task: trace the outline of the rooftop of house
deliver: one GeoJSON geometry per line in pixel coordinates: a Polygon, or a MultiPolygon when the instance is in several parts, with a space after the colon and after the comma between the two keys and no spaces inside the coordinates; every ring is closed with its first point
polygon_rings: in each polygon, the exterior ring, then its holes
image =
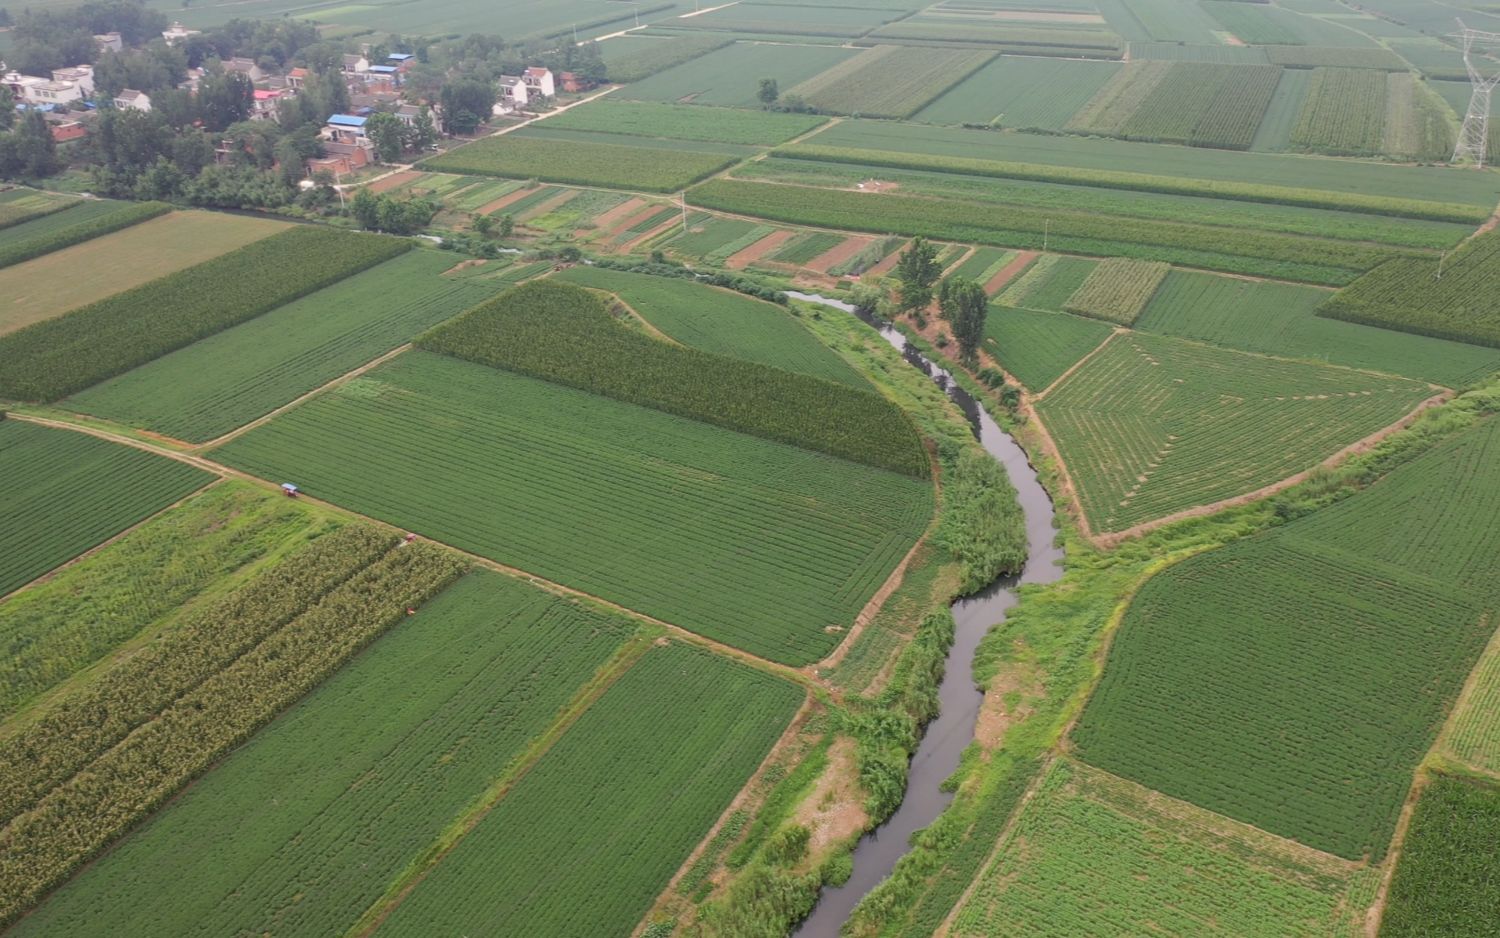
{"type": "Polygon", "coordinates": [[[385,65],[370,66],[369,71],[376,74],[396,74],[399,70],[397,67],[385,65]]]}
{"type": "Polygon", "coordinates": [[[402,62],[413,59],[415,55],[403,53],[391,53],[386,58],[391,61],[402,62]]]}
{"type": "Polygon", "coordinates": [[[303,79],[310,77],[310,73],[306,68],[298,67],[290,70],[287,74],[287,78],[296,78],[303,79]]]}
{"type": "Polygon", "coordinates": [[[335,114],[328,119],[327,124],[335,126],[360,128],[364,126],[367,118],[344,114],[335,114]]]}
{"type": "Polygon", "coordinates": [[[526,74],[533,77],[542,77],[550,74],[550,70],[542,67],[528,67],[526,70],[526,74]]]}

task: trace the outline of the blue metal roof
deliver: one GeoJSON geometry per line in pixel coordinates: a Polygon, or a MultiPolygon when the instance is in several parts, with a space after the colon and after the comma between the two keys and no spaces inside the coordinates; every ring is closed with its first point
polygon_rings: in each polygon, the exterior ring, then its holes
{"type": "Polygon", "coordinates": [[[337,114],[332,116],[328,119],[328,123],[335,126],[358,127],[363,127],[366,122],[367,118],[343,114],[337,114]]]}
{"type": "Polygon", "coordinates": [[[373,73],[392,74],[397,73],[399,69],[393,66],[379,65],[369,67],[369,71],[373,73]]]}
{"type": "Polygon", "coordinates": [[[387,56],[387,59],[393,61],[405,61],[415,57],[411,54],[399,53],[392,53],[387,56]]]}

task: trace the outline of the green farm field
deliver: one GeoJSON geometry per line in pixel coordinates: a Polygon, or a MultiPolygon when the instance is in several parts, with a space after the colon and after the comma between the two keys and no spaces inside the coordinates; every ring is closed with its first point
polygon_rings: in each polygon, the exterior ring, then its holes
{"type": "Polygon", "coordinates": [[[713,109],[655,102],[606,99],[547,118],[542,127],[653,137],[752,145],[774,145],[808,132],[825,122],[824,118],[814,115],[788,114],[726,108],[713,109]]]}
{"type": "Polygon", "coordinates": [[[1348,859],[1383,857],[1416,767],[1432,744],[1462,684],[1495,630],[1495,526],[1486,522],[1497,510],[1500,422],[1491,419],[1409,462],[1358,494],[1267,533],[1182,561],[1147,582],[1131,605],[1112,644],[1104,675],[1072,735],[1080,759],[1205,808],[1348,859]]]}
{"type": "Polygon", "coordinates": [[[801,664],[821,657],[840,641],[826,626],[846,626],[922,532],[932,508],[931,491],[924,483],[526,377],[425,352],[412,352],[281,416],[214,452],[228,463],[277,478],[292,474],[311,494],[774,659],[801,664]]]}
{"type": "Polygon", "coordinates": [[[0,474],[7,482],[0,490],[0,515],[6,522],[0,529],[0,596],[7,594],[210,483],[214,476],[192,466],[73,431],[48,428],[11,419],[0,419],[0,474]]]}
{"type": "Polygon", "coordinates": [[[741,2],[725,5],[693,17],[689,25],[695,29],[720,30],[766,35],[858,37],[872,29],[899,16],[899,11],[848,4],[808,4],[790,5],[741,2]]]}
{"type": "Polygon", "coordinates": [[[684,34],[672,36],[651,36],[633,35],[619,36],[599,45],[611,81],[627,83],[637,82],[654,74],[683,63],[729,44],[730,39],[714,36],[684,34]]]}
{"type": "Polygon", "coordinates": [[[11,228],[0,230],[0,268],[24,262],[131,226],[169,213],[173,207],[161,202],[138,202],[91,201],[60,213],[50,214],[11,228]]]}
{"type": "Polygon", "coordinates": [[[914,120],[938,124],[972,124],[1059,130],[1099,87],[1109,80],[1121,68],[1117,63],[1002,55],[916,113],[914,120]]]}
{"type": "Polygon", "coordinates": [[[1469,683],[1445,729],[1441,747],[1444,755],[1500,779],[1500,629],[1496,634],[1472,673],[1469,683]]]}
{"type": "Polygon", "coordinates": [[[854,50],[834,47],[735,43],[654,75],[615,92],[611,97],[649,101],[710,104],[743,107],[758,107],[757,95],[760,77],[776,76],[781,87],[790,88],[856,54],[854,50]]]}
{"type": "Polygon", "coordinates": [[[494,295],[506,284],[478,279],[450,280],[439,276],[459,261],[455,255],[433,251],[411,251],[338,283],[165,356],[70,398],[66,406],[78,412],[111,419],[191,442],[206,442],[276,409],[416,337],[426,329],[494,295]]]}
{"type": "Polygon", "coordinates": [[[1087,282],[1099,265],[1094,259],[1050,254],[1042,256],[1000,294],[999,301],[1002,305],[1061,313],[1065,304],[1087,282]]]}
{"type": "Polygon", "coordinates": [[[989,62],[994,53],[980,50],[942,49],[880,45],[867,50],[792,88],[788,93],[802,98],[812,107],[824,113],[865,115],[873,117],[908,118],[929,104],[955,83],[969,76],[989,62]],[[893,73],[903,76],[900,82],[888,80],[893,73]]]}
{"type": "Polygon", "coordinates": [[[1036,405],[1068,468],[1084,514],[1095,533],[1117,532],[1182,511],[1252,492],[1315,466],[1342,449],[1395,422],[1433,394],[1429,386],[1405,379],[1255,356],[1142,333],[1118,335],[1036,405]]]}
{"type": "Polygon", "coordinates": [[[15,934],[112,935],[123,931],[200,935],[267,932],[309,936],[345,933],[400,874],[501,777],[632,634],[632,623],[493,573],[475,571],[437,596],[241,748],[185,794],[29,916],[15,934]],[[264,812],[267,798],[275,798],[277,811],[264,812]]]}
{"type": "Polygon", "coordinates": [[[1092,317],[1127,326],[1133,323],[1154,295],[1170,269],[1168,265],[1111,257],[1100,262],[1077,289],[1063,304],[1063,311],[1092,317]]]}
{"type": "Polygon", "coordinates": [[[600,698],[447,856],[396,907],[375,932],[383,936],[428,935],[436,931],[473,934],[502,932],[562,938],[588,933],[621,934],[632,929],[786,727],[803,698],[800,688],[705,651],[676,642],[651,650],[600,698]]]}
{"type": "Polygon", "coordinates": [[[1071,315],[993,305],[987,318],[983,350],[1000,363],[1001,367],[1033,393],[1039,392],[1055,381],[1069,368],[1104,341],[1113,331],[1107,323],[1071,315]]]}
{"type": "Polygon", "coordinates": [[[1490,938],[1500,935],[1500,922],[1493,913],[1500,904],[1500,863],[1492,848],[1500,837],[1500,788],[1493,783],[1438,775],[1420,795],[1395,872],[1379,930],[1380,938],[1415,938],[1442,934],[1490,938]]]}
{"type": "Polygon", "coordinates": [[[714,353],[747,360],[834,381],[867,391],[870,383],[799,324],[785,308],[729,291],[682,280],[589,267],[574,267],[557,275],[556,279],[616,294],[646,320],[680,343],[714,353]]]}
{"type": "Polygon", "coordinates": [[[1422,336],[1416,336],[1317,316],[1317,309],[1331,298],[1328,291],[1293,285],[1235,279],[1187,271],[1172,271],[1135,325],[1141,330],[1182,337],[1237,349],[1402,375],[1458,389],[1500,370],[1500,350],[1422,336]]]}
{"type": "Polygon", "coordinates": [[[0,604],[0,639],[10,653],[0,669],[0,720],[123,645],[161,629],[185,604],[223,588],[240,574],[283,554],[307,538],[328,532],[333,523],[290,501],[239,482],[226,482],[213,486],[170,511],[159,514],[82,561],[68,566],[0,604]]]}
{"type": "Polygon", "coordinates": [[[0,318],[0,335],[46,320],[226,253],[286,229],[286,224],[271,219],[203,212],[178,212],[0,270],[0,294],[8,298],[0,318]]]}
{"type": "Polygon", "coordinates": [[[47,215],[78,208],[85,204],[81,199],[48,192],[25,189],[12,189],[0,193],[0,231],[47,215]]]}
{"type": "Polygon", "coordinates": [[[1274,938],[1290,935],[1352,935],[1379,881],[1376,875],[1163,796],[1084,765],[1063,760],[1056,763],[1003,841],[996,861],[981,873],[976,891],[960,911],[952,933],[957,936],[1054,935],[1127,936],[1154,933],[1274,938]]]}
{"type": "Polygon", "coordinates": [[[610,143],[553,140],[512,134],[501,137],[485,138],[424,162],[424,167],[438,171],[473,174],[487,174],[522,179],[538,179],[550,182],[667,192],[678,190],[730,165],[736,159],[726,154],[654,147],[643,139],[636,146],[623,137],[610,143]]]}

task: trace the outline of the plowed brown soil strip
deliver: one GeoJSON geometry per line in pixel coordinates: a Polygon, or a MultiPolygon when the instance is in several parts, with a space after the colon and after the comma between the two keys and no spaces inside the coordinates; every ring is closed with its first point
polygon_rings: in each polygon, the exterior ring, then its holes
{"type": "Polygon", "coordinates": [[[393,174],[370,184],[367,188],[373,193],[377,194],[386,192],[404,185],[421,177],[424,173],[417,171],[406,171],[393,174]]]}
{"type": "Polygon", "coordinates": [[[646,202],[642,200],[636,200],[641,202],[640,207],[625,217],[616,220],[610,228],[599,240],[611,243],[629,232],[634,226],[661,209],[662,206],[658,203],[646,202]]]}
{"type": "Polygon", "coordinates": [[[873,242],[874,238],[864,237],[850,237],[840,244],[810,261],[804,266],[808,269],[820,273],[827,274],[831,268],[846,262],[856,256],[873,242]]]}
{"type": "Polygon", "coordinates": [[[488,215],[500,210],[524,197],[534,191],[523,187],[518,189],[482,206],[477,213],[483,215],[488,215]]]}
{"type": "Polygon", "coordinates": [[[883,276],[891,271],[896,265],[902,252],[906,250],[909,242],[905,242],[896,250],[872,267],[867,273],[877,276],[883,276]]]}
{"type": "Polygon", "coordinates": [[[517,220],[523,222],[542,217],[558,209],[579,195],[579,190],[567,189],[557,195],[547,199],[535,206],[528,209],[517,216],[517,220]]]}
{"type": "Polygon", "coordinates": [[[637,237],[621,247],[621,253],[629,253],[642,244],[647,243],[681,221],[679,217],[674,216],[637,237]]]}
{"type": "Polygon", "coordinates": [[[774,232],[730,256],[725,262],[728,269],[742,269],[751,263],[778,250],[788,241],[795,236],[796,232],[788,230],[774,232]]]}
{"type": "Polygon", "coordinates": [[[639,210],[645,204],[642,199],[632,197],[619,205],[603,213],[592,220],[596,229],[608,229],[639,210]]]}
{"type": "Polygon", "coordinates": [[[999,293],[1008,283],[1023,270],[1038,256],[1038,252],[1032,251],[1021,251],[1017,257],[998,272],[984,285],[985,292],[992,297],[999,293]]]}

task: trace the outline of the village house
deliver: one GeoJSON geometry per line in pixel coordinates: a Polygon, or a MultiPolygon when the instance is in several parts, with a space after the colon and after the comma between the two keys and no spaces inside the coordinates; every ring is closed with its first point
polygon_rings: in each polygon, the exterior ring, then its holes
{"type": "Polygon", "coordinates": [[[119,32],[111,32],[104,34],[97,34],[92,37],[100,54],[109,53],[121,53],[124,49],[123,39],[119,32]]]}
{"type": "Polygon", "coordinates": [[[367,121],[366,117],[343,114],[335,114],[328,119],[324,129],[323,135],[326,139],[339,143],[356,143],[366,140],[365,126],[367,121]]]}
{"type": "Polygon", "coordinates": [[[258,89],[253,90],[253,99],[250,120],[267,120],[276,119],[279,101],[294,96],[289,91],[280,89],[258,89]]]}
{"type": "Polygon", "coordinates": [[[363,55],[346,54],[342,55],[342,71],[347,76],[363,76],[370,70],[370,63],[367,57],[363,55]]]}
{"type": "Polygon", "coordinates": [[[408,127],[414,127],[423,109],[419,105],[406,104],[400,106],[393,112],[395,117],[408,127]]]}
{"type": "Polygon", "coordinates": [[[320,172],[328,172],[337,177],[354,172],[373,163],[373,146],[365,141],[361,143],[352,143],[330,142],[324,144],[324,157],[308,159],[306,166],[309,175],[315,175],[320,172]]]}
{"type": "Polygon", "coordinates": [[[589,80],[582,76],[570,71],[563,71],[558,74],[557,78],[561,85],[562,90],[566,93],[577,93],[587,91],[595,87],[595,82],[589,80]]]}
{"type": "Polygon", "coordinates": [[[74,67],[55,70],[51,72],[52,80],[56,82],[65,82],[72,83],[78,86],[82,97],[91,97],[95,91],[93,66],[87,65],[80,65],[74,67]]]}
{"type": "Polygon", "coordinates": [[[133,110],[148,112],[152,109],[149,95],[141,91],[132,89],[123,89],[113,100],[114,106],[121,110],[133,110]]]}
{"type": "Polygon", "coordinates": [[[186,28],[179,22],[173,22],[168,29],[161,33],[168,45],[175,45],[195,35],[200,35],[200,31],[186,28]]]}
{"type": "Polygon", "coordinates": [[[88,128],[82,123],[78,121],[66,121],[68,122],[50,125],[50,133],[55,143],[64,143],[82,138],[88,135],[88,128]]]}
{"type": "Polygon", "coordinates": [[[399,71],[404,73],[416,64],[417,60],[414,55],[405,53],[390,53],[387,58],[387,62],[391,65],[395,66],[399,71]]]}
{"type": "Polygon", "coordinates": [[[304,88],[307,81],[311,74],[307,68],[297,67],[290,70],[286,76],[286,82],[288,87],[299,92],[304,88]]]}
{"type": "Polygon", "coordinates": [[[549,98],[554,97],[556,93],[555,81],[553,74],[549,69],[540,67],[527,67],[521,77],[533,97],[539,96],[549,98]]]}
{"type": "Polygon", "coordinates": [[[238,73],[243,75],[253,83],[261,81],[268,77],[268,73],[263,69],[252,59],[241,57],[236,57],[222,62],[226,74],[231,73],[238,73]]]}

